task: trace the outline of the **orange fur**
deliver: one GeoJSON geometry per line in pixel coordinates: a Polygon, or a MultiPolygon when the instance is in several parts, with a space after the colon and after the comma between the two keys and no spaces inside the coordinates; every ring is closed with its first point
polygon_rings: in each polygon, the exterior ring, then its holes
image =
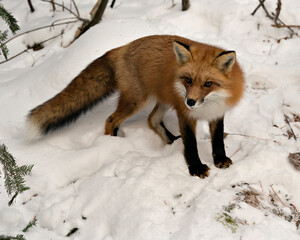
{"type": "Polygon", "coordinates": [[[116,135],[119,127],[125,119],[137,112],[143,107],[150,96],[156,98],[157,104],[148,119],[149,126],[166,142],[172,142],[164,132],[165,127],[160,124],[167,109],[171,107],[177,111],[182,136],[187,123],[195,133],[196,119],[206,119],[211,122],[223,116],[225,111],[236,105],[242,96],[244,85],[243,73],[235,59],[235,52],[226,52],[220,48],[201,43],[177,36],[161,35],[155,35],[138,39],[128,44],[110,51],[93,62],[76,77],[64,90],[51,99],[31,111],[28,116],[28,122],[38,130],[36,135],[44,134],[77,119],[77,117],[115,90],[121,91],[117,109],[107,120],[105,126],[105,134],[116,135]],[[210,101],[217,101],[221,103],[211,108],[209,104],[207,109],[201,108],[206,99],[210,101]],[[193,106],[188,106],[187,99],[192,99],[199,110],[193,111],[193,106]],[[212,82],[211,86],[205,86],[208,82],[212,82]],[[193,82],[188,83],[189,79],[193,82]]]}

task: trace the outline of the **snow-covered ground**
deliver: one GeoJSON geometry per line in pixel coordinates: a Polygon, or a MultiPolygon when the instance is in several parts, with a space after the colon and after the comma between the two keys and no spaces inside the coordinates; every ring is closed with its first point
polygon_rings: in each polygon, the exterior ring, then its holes
{"type": "MultiPolygon", "coordinates": [[[[63,239],[73,229],[78,229],[70,238],[75,239],[130,240],[170,239],[174,240],[235,239],[251,240],[256,239],[300,239],[300,232],[296,225],[291,205],[300,210],[300,173],[289,162],[287,157],[290,152],[300,152],[300,79],[300,38],[295,36],[291,39],[285,40],[290,30],[273,28],[271,20],[265,17],[265,13],[260,8],[254,16],[249,15],[259,3],[254,0],[233,1],[215,0],[191,1],[191,9],[182,13],[180,0],[117,0],[114,9],[107,8],[101,23],[92,28],[67,48],[79,24],[69,24],[64,35],[46,43],[41,51],[30,51],[0,66],[0,143],[4,143],[16,158],[19,165],[34,164],[32,174],[26,177],[26,183],[31,189],[18,196],[12,207],[7,206],[8,198],[1,179],[0,194],[0,234],[11,235],[23,234],[28,239],[63,239]],[[53,96],[61,90],[90,62],[112,48],[125,44],[134,39],[150,34],[174,34],[236,51],[238,60],[244,71],[247,83],[244,97],[239,105],[225,116],[225,129],[228,134],[225,140],[227,154],[233,161],[233,165],[226,169],[218,169],[213,165],[207,123],[199,123],[197,131],[199,156],[211,168],[210,176],[204,179],[190,176],[182,153],[183,145],[180,139],[167,146],[147,126],[146,119],[151,110],[151,105],[125,122],[121,128],[125,133],[125,138],[104,136],[104,121],[116,108],[117,94],[84,115],[74,124],[34,142],[27,141],[25,137],[25,118],[29,110],[53,96]],[[36,216],[38,223],[25,234],[21,230],[36,216]],[[247,197],[247,193],[258,200],[263,205],[255,207],[247,197]],[[297,137],[296,142],[291,134],[291,128],[297,137]],[[253,195],[254,188],[261,195],[253,195]]],[[[37,12],[31,14],[26,1],[2,0],[2,4],[18,19],[22,32],[40,26],[50,24],[55,20],[72,16],[65,11],[53,13],[49,3],[33,1],[37,12]]],[[[33,32],[15,39],[8,44],[11,56],[23,50],[27,46],[59,34],[65,26],[33,32]]],[[[296,0],[284,1],[280,17],[286,24],[300,24],[300,2],[296,0]]],[[[87,18],[96,0],[77,1],[81,17],[87,18]]],[[[177,120],[174,112],[168,112],[165,123],[173,133],[179,133],[177,120]]],[[[266,6],[273,11],[276,7],[276,1],[266,0],[266,6]]],[[[1,30],[5,26],[1,20],[1,30]]]]}

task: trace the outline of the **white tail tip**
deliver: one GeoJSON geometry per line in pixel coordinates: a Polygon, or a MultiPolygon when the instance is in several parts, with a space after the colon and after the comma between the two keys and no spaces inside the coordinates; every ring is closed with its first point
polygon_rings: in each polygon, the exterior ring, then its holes
{"type": "Polygon", "coordinates": [[[25,132],[27,139],[33,141],[38,139],[43,135],[41,130],[39,126],[31,121],[30,119],[27,119],[26,124],[25,132]]]}

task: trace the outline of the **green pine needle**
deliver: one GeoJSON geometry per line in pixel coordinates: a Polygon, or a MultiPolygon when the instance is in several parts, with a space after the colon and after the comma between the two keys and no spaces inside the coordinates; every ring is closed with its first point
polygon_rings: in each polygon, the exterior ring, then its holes
{"type": "Polygon", "coordinates": [[[8,35],[8,31],[7,30],[3,32],[1,30],[0,33],[0,56],[2,51],[2,54],[5,58],[7,61],[7,58],[9,51],[7,47],[4,43],[7,39],[8,35]]]}
{"type": "Polygon", "coordinates": [[[20,29],[19,24],[18,26],[17,21],[14,17],[14,16],[5,9],[1,3],[0,5],[0,17],[5,21],[9,28],[12,32],[13,34],[17,33],[15,32],[20,29]]]}
{"type": "MultiPolygon", "coordinates": [[[[17,22],[17,21],[12,14],[7,11],[3,6],[4,5],[0,4],[0,16],[8,26],[10,30],[14,35],[20,28],[17,22]]],[[[8,58],[8,55],[9,51],[5,43],[5,42],[7,39],[8,34],[8,30],[4,31],[5,32],[0,31],[0,55],[3,55],[7,61],[8,58]]]]}
{"type": "Polygon", "coordinates": [[[11,236],[4,235],[0,235],[0,240],[25,240],[24,236],[23,235],[11,236]]]}
{"type": "Polygon", "coordinates": [[[33,167],[33,165],[24,165],[20,167],[18,167],[13,156],[8,152],[6,147],[3,143],[0,147],[0,161],[3,165],[4,183],[6,190],[9,195],[13,195],[12,199],[9,201],[9,205],[11,205],[18,194],[31,188],[25,186],[25,181],[24,176],[25,176],[30,174],[33,167]]]}
{"type": "Polygon", "coordinates": [[[36,225],[37,219],[38,218],[34,217],[33,220],[28,223],[26,227],[21,231],[26,232],[30,229],[28,228],[30,228],[36,225]]]}

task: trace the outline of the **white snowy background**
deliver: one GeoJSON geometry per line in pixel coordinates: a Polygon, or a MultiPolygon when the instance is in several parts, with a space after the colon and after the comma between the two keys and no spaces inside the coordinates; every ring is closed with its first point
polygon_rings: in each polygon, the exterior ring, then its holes
{"type": "MultiPolygon", "coordinates": [[[[266,195],[266,199],[261,201],[268,201],[269,190],[273,188],[283,203],[277,207],[286,215],[291,215],[290,203],[300,210],[300,173],[288,161],[288,153],[300,151],[300,121],[296,116],[300,114],[300,38],[296,36],[288,40],[289,30],[274,28],[261,8],[254,16],[250,15],[259,3],[255,0],[192,0],[190,10],[181,12],[181,0],[117,0],[114,8],[106,8],[102,22],[89,30],[71,45],[67,47],[80,23],[45,29],[21,36],[9,42],[10,57],[32,45],[58,34],[64,29],[65,34],[44,44],[44,48],[38,51],[30,50],[16,58],[0,65],[0,143],[4,143],[17,160],[18,165],[34,164],[32,174],[26,177],[26,184],[31,189],[18,196],[11,208],[7,206],[8,198],[2,177],[0,183],[0,235],[12,235],[23,234],[26,239],[67,239],[66,235],[74,228],[79,228],[69,239],[136,240],[170,239],[174,240],[237,239],[249,240],[258,239],[300,239],[300,232],[295,223],[265,208],[259,209],[239,199],[239,195],[249,186],[266,195]],[[143,36],[153,34],[174,34],[237,51],[237,58],[245,73],[246,85],[244,97],[238,106],[226,115],[225,130],[229,135],[225,139],[227,155],[232,158],[234,164],[227,169],[217,169],[213,164],[207,123],[199,122],[197,132],[199,156],[211,169],[209,177],[202,179],[190,176],[182,153],[183,145],[180,139],[170,145],[166,145],[148,128],[146,120],[153,104],[125,122],[121,128],[125,133],[125,138],[104,136],[104,121],[115,109],[118,95],[116,94],[83,116],[74,124],[34,142],[25,139],[25,120],[29,110],[49,99],[61,90],[89,63],[109,50],[143,36]],[[222,219],[224,212],[241,223],[236,227],[227,226],[222,219]],[[38,223],[25,234],[21,231],[35,216],[38,223]],[[290,135],[291,127],[297,137],[297,141],[290,135]],[[232,211],[226,211],[228,206],[234,206],[232,211]]],[[[17,18],[21,29],[18,33],[49,24],[56,20],[73,16],[65,11],[52,12],[50,3],[33,1],[36,11],[31,14],[26,1],[1,0],[2,4],[17,18]]],[[[286,24],[300,24],[300,0],[283,1],[280,17],[286,24]]],[[[87,18],[96,0],[77,1],[81,17],[87,18]]],[[[165,121],[167,126],[175,135],[179,132],[175,112],[168,112],[165,121]]],[[[273,11],[276,7],[276,0],[266,0],[266,6],[273,11]]],[[[1,19],[1,29],[7,28],[1,19]]]]}

